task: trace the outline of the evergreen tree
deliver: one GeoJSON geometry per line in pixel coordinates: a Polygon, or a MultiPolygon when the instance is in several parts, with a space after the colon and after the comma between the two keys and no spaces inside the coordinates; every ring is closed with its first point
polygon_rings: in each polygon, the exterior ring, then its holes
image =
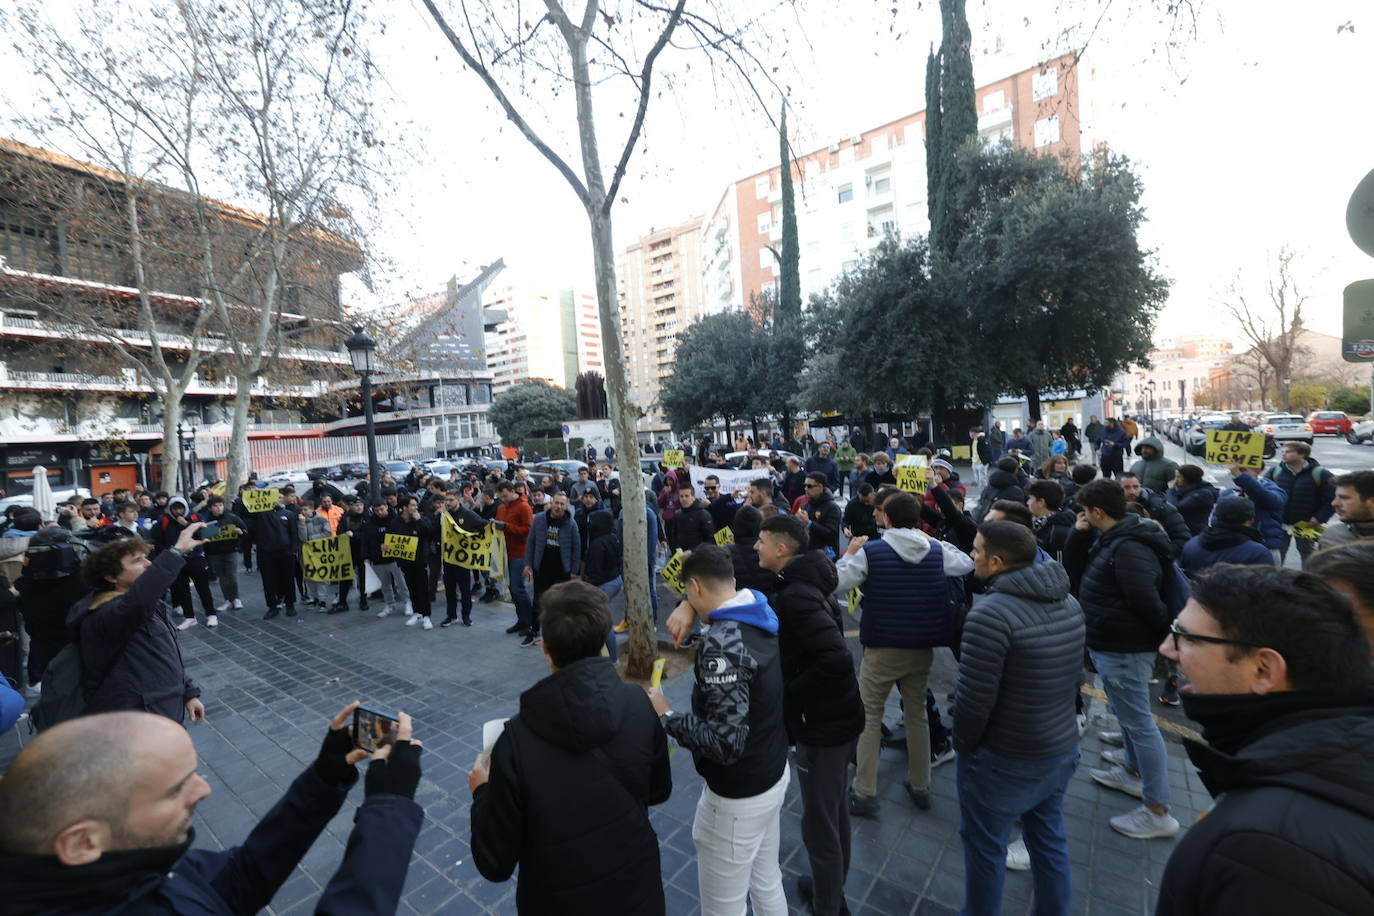
{"type": "Polygon", "coordinates": [[[962,212],[953,205],[959,191],[954,185],[960,176],[959,160],[975,153],[978,133],[975,88],[971,55],[971,33],[965,12],[965,0],[941,0],[942,22],[942,42],[939,55],[940,67],[939,99],[940,115],[939,127],[940,189],[937,203],[942,209],[939,237],[932,237],[936,249],[948,255],[953,253],[963,232],[962,212]]]}
{"type": "Polygon", "coordinates": [[[946,211],[944,196],[942,146],[941,142],[942,124],[940,105],[940,59],[932,45],[928,58],[926,74],[926,158],[928,185],[928,212],[930,224],[929,239],[932,249],[940,250],[944,227],[944,215],[946,211]]]}
{"type": "Polygon", "coordinates": [[[799,320],[801,311],[799,264],[799,246],[792,173],[793,169],[786,129],[786,103],[784,103],[779,127],[781,172],[782,222],[778,314],[780,319],[787,321],[799,320]]]}

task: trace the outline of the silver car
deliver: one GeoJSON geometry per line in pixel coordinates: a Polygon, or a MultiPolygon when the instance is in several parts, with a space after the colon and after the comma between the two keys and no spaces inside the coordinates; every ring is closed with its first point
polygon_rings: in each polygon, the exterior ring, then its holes
{"type": "Polygon", "coordinates": [[[1303,441],[1309,445],[1313,443],[1314,436],[1311,425],[1307,423],[1304,417],[1290,414],[1270,414],[1264,416],[1260,424],[1256,425],[1256,431],[1262,431],[1268,436],[1277,441],[1303,441]]]}

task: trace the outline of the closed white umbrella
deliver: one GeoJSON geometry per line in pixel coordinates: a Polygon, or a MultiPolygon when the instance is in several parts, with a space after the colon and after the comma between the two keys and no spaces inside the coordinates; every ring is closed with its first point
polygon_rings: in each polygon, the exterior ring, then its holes
{"type": "Polygon", "coordinates": [[[39,512],[42,521],[49,522],[56,520],[56,500],[49,483],[47,476],[47,469],[42,466],[36,466],[33,470],[33,508],[39,512]]]}

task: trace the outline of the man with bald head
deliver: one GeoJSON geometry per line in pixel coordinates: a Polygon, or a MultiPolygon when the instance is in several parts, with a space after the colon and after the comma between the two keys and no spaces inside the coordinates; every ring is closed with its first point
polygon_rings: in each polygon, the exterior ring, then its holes
{"type": "MultiPolygon", "coordinates": [[[[348,727],[356,701],[335,715],[317,759],[294,782],[239,846],[221,851],[192,849],[194,807],[211,793],[211,786],[199,772],[198,755],[185,729],[165,717],[139,712],[113,712],[75,718],[45,731],[17,756],[0,781],[0,896],[5,914],[76,913],[253,913],[266,907],[344,802],[358,775],[355,765],[369,754],[354,747],[348,727]]],[[[411,739],[412,721],[402,712],[395,742],[374,753],[365,780],[365,793],[340,868],[319,899],[320,912],[395,913],[424,811],[412,800],[420,777],[420,743],[411,739]]]]}

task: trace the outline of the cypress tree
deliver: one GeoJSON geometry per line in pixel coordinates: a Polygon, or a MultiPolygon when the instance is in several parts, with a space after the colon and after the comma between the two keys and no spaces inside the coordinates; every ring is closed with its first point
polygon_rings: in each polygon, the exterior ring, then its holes
{"type": "Polygon", "coordinates": [[[792,163],[786,129],[786,105],[784,101],[779,129],[781,172],[782,226],[778,311],[779,320],[788,321],[799,319],[801,312],[801,302],[799,264],[799,246],[792,173],[792,163]]]}
{"type": "Polygon", "coordinates": [[[952,254],[963,233],[964,221],[954,205],[960,197],[955,186],[960,174],[958,163],[969,151],[978,132],[975,88],[971,55],[971,33],[965,13],[965,0],[941,0],[943,36],[940,52],[941,73],[939,94],[940,110],[940,163],[941,196],[939,202],[943,210],[939,246],[946,254],[952,254]]]}
{"type": "Polygon", "coordinates": [[[943,172],[942,122],[940,105],[941,81],[940,59],[932,45],[928,58],[926,74],[926,129],[925,136],[928,189],[928,212],[930,225],[929,238],[932,250],[941,250],[945,214],[943,172]]]}

